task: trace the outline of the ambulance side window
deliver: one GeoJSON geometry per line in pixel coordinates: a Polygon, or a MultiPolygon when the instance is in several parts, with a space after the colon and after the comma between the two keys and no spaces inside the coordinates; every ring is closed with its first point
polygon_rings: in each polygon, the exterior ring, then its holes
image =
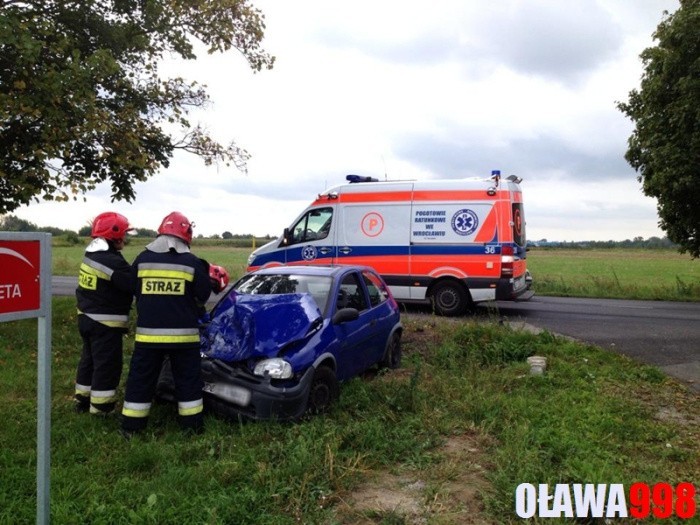
{"type": "Polygon", "coordinates": [[[329,207],[327,208],[318,208],[310,210],[293,226],[291,238],[289,244],[296,244],[326,238],[329,234],[332,221],[333,209],[329,207]]]}

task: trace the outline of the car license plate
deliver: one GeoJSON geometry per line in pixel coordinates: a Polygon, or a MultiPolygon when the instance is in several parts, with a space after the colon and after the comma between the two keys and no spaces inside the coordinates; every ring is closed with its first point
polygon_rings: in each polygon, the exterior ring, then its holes
{"type": "Polygon", "coordinates": [[[241,406],[246,406],[250,403],[251,395],[250,390],[240,387],[223,383],[209,383],[205,382],[204,385],[203,390],[225,401],[241,406]]]}

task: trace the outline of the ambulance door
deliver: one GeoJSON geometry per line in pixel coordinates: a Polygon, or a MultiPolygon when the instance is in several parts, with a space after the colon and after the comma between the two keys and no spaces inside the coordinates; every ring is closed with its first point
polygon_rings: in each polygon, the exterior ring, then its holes
{"type": "Polygon", "coordinates": [[[412,183],[392,185],[391,191],[372,192],[372,183],[368,183],[361,188],[358,187],[352,197],[346,197],[348,188],[340,198],[345,197],[340,209],[339,225],[337,237],[337,263],[342,264],[357,264],[371,266],[382,276],[390,287],[393,294],[399,299],[408,298],[410,267],[410,219],[412,183]]]}
{"type": "Polygon", "coordinates": [[[336,251],[335,246],[335,210],[335,206],[319,206],[311,208],[296,221],[291,228],[285,230],[286,245],[285,249],[285,264],[328,265],[333,263],[336,251]]]}

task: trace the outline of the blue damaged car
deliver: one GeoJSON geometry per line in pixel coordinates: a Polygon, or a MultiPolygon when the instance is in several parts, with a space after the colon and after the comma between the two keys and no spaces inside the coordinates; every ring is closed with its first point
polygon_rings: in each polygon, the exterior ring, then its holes
{"type": "Polygon", "coordinates": [[[354,377],[374,366],[396,368],[400,365],[402,328],[398,306],[381,277],[372,268],[355,266],[282,266],[255,271],[242,277],[210,312],[210,321],[202,333],[202,361],[205,405],[209,411],[226,418],[296,420],[305,414],[326,411],[339,396],[339,383],[354,377]]]}

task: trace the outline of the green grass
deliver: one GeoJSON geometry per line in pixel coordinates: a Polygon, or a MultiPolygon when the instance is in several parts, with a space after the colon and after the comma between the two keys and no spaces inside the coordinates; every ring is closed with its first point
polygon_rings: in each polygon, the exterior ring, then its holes
{"type": "Polygon", "coordinates": [[[527,252],[527,265],[533,276],[534,288],[537,294],[544,295],[652,300],[691,301],[700,301],[700,262],[673,250],[653,249],[549,249],[535,248],[527,252]]]}
{"type": "MultiPolygon", "coordinates": [[[[473,476],[484,479],[479,492],[484,506],[481,517],[491,523],[519,523],[514,513],[513,493],[518,483],[610,483],[699,481],[700,471],[700,399],[656,370],[597,348],[559,339],[547,333],[536,335],[512,330],[486,318],[478,321],[405,316],[404,363],[400,370],[360,377],[343,386],[339,404],[330,414],[294,424],[261,423],[235,424],[207,416],[205,434],[188,439],[177,430],[174,407],[156,405],[146,435],[126,441],[118,435],[118,418],[100,419],[71,411],[74,371],[80,354],[73,299],[56,297],[53,302],[51,523],[268,524],[414,523],[398,509],[369,511],[346,505],[366,482],[380,473],[422,482],[415,494],[426,524],[462,523],[474,517],[473,502],[462,501],[455,491],[473,476]],[[479,443],[456,464],[447,454],[445,445],[461,437],[479,443]],[[548,357],[548,372],[540,377],[529,375],[526,357],[535,353],[548,357]]],[[[36,320],[0,323],[0,466],[0,523],[30,523],[34,521],[36,476],[36,320]]],[[[125,372],[133,343],[127,338],[125,372]]]]}

